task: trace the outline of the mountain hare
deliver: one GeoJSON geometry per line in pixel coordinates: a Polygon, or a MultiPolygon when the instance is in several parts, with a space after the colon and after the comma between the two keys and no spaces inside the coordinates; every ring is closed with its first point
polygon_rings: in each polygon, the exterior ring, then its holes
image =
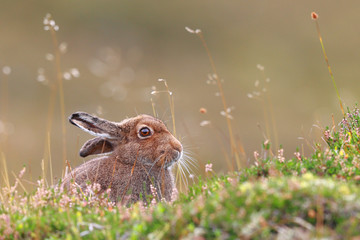
{"type": "Polygon", "coordinates": [[[156,190],[158,199],[164,198],[168,201],[171,201],[172,193],[175,189],[174,177],[171,168],[182,156],[183,148],[181,144],[168,130],[162,121],[148,115],[141,115],[118,122],[113,122],[93,116],[84,112],[76,112],[69,117],[69,122],[96,137],[86,142],[80,150],[80,156],[85,157],[90,155],[103,154],[107,155],[93,159],[79,166],[66,175],[63,180],[63,187],[68,189],[72,181],[83,189],[85,189],[88,182],[100,184],[102,192],[110,188],[110,200],[116,202],[126,200],[132,202],[140,201],[140,195],[146,203],[145,197],[151,193],[151,184],[156,190]]]}

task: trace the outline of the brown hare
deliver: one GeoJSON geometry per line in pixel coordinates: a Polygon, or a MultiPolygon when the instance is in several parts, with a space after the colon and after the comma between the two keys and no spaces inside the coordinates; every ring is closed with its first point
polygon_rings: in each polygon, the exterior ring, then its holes
{"type": "Polygon", "coordinates": [[[148,115],[141,115],[118,122],[113,122],[93,116],[84,112],[76,112],[69,117],[69,122],[96,137],[86,142],[80,150],[80,156],[85,157],[91,155],[108,154],[88,161],[74,169],[64,177],[62,186],[68,190],[72,181],[83,189],[85,189],[88,183],[96,183],[100,184],[102,192],[110,188],[110,200],[115,202],[120,201],[135,202],[141,200],[146,201],[145,197],[151,193],[151,185],[156,188],[158,200],[163,198],[170,202],[172,193],[175,189],[174,177],[171,168],[183,155],[183,148],[181,144],[168,130],[162,121],[148,115]]]}

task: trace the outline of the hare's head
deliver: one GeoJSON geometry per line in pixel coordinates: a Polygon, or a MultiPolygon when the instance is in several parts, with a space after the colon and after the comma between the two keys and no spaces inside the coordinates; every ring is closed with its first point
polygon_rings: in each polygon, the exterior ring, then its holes
{"type": "Polygon", "coordinates": [[[113,122],[93,116],[83,112],[76,112],[69,117],[69,121],[83,130],[97,137],[86,142],[80,150],[80,156],[85,157],[89,155],[111,153],[114,158],[125,164],[135,164],[135,160],[139,164],[146,166],[168,168],[181,158],[183,149],[181,144],[168,130],[162,121],[148,115],[139,115],[133,118],[126,119],[121,122],[113,122]]]}

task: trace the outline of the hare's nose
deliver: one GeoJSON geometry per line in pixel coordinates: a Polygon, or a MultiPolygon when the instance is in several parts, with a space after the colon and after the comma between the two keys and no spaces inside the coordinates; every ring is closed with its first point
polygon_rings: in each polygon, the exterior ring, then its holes
{"type": "Polygon", "coordinates": [[[174,150],[173,155],[173,161],[178,161],[182,156],[182,151],[174,150]]]}

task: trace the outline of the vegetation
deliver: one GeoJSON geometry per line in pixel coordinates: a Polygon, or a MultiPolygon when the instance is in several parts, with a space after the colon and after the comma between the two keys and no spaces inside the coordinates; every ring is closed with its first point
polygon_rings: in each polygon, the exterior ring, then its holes
{"type": "MultiPolygon", "coordinates": [[[[107,193],[97,195],[98,185],[89,186],[86,192],[75,191],[66,194],[59,188],[47,188],[43,180],[39,180],[37,190],[31,193],[18,194],[18,189],[22,184],[22,170],[14,186],[3,188],[1,194],[0,217],[0,236],[4,239],[21,239],[25,238],[38,239],[77,239],[81,238],[90,239],[174,239],[178,238],[191,239],[246,239],[250,238],[259,239],[280,237],[286,239],[308,239],[312,237],[329,237],[333,239],[348,239],[352,237],[360,236],[360,229],[356,226],[360,225],[360,189],[358,185],[359,175],[359,127],[359,111],[356,107],[340,124],[339,131],[334,127],[325,129],[324,140],[328,143],[324,149],[318,144],[313,156],[307,158],[295,153],[295,158],[284,160],[281,148],[277,156],[264,158],[255,153],[257,160],[254,166],[219,177],[212,169],[210,164],[206,165],[207,176],[196,180],[186,194],[181,194],[175,202],[169,203],[163,202],[157,203],[153,201],[151,205],[145,207],[141,202],[129,207],[117,205],[107,200],[107,193]]],[[[262,155],[267,155],[268,145],[264,144],[262,155]]]]}

